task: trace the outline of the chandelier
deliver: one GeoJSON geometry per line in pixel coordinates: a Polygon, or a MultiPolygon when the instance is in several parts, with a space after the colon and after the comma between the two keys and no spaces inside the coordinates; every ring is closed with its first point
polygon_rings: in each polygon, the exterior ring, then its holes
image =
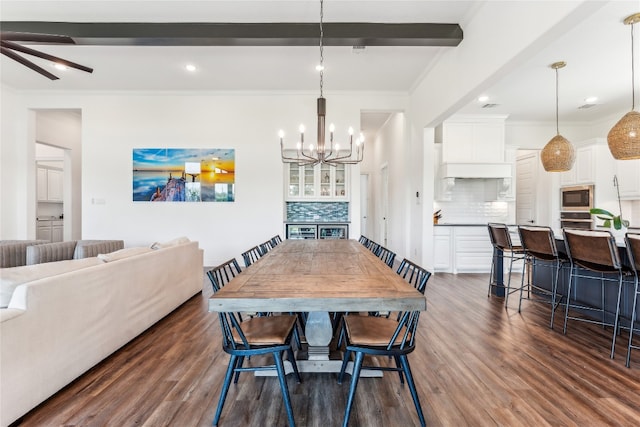
{"type": "Polygon", "coordinates": [[[331,165],[346,164],[355,164],[362,161],[364,148],[364,138],[362,134],[356,139],[354,151],[353,128],[348,128],[349,138],[348,148],[341,149],[339,142],[334,143],[334,124],[330,125],[329,130],[330,134],[328,147],[325,141],[326,100],[323,96],[323,73],[324,69],[323,44],[323,0],[320,0],[320,36],[319,40],[320,62],[317,68],[320,74],[320,95],[317,99],[317,145],[310,144],[305,147],[304,142],[304,135],[305,129],[304,125],[299,125],[300,139],[296,146],[295,156],[290,149],[290,156],[286,152],[284,146],[284,130],[279,130],[282,162],[287,163],[294,163],[300,166],[313,166],[322,163],[331,165]]]}

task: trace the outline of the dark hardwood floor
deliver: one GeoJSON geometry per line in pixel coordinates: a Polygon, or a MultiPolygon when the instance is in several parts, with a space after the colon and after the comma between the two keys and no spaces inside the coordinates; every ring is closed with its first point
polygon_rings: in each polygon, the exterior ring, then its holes
{"type": "MultiPolygon", "coordinates": [[[[427,287],[428,310],[421,316],[417,348],[409,357],[427,422],[431,426],[636,426],[640,424],[640,352],[633,354],[631,370],[624,367],[627,333],[623,332],[618,342],[615,360],[609,358],[611,330],[583,323],[570,323],[567,335],[562,335],[562,316],[557,312],[555,331],[548,328],[550,306],[524,301],[522,313],[517,312],[517,297],[512,298],[506,311],[501,298],[486,296],[488,275],[437,275],[431,278],[427,287]]],[[[221,350],[218,316],[207,312],[206,300],[210,294],[208,285],[204,294],[196,296],[153,327],[25,416],[19,426],[211,426],[228,356],[221,350]]],[[[382,379],[364,378],[359,382],[351,426],[413,426],[418,422],[408,389],[400,385],[396,374],[388,374],[382,379]]],[[[285,426],[286,417],[277,380],[244,374],[237,385],[231,387],[220,424],[224,426],[285,426]]],[[[290,377],[289,384],[296,421],[299,426],[341,426],[348,389],[348,381],[338,386],[335,374],[303,374],[303,382],[298,384],[290,377]]]]}

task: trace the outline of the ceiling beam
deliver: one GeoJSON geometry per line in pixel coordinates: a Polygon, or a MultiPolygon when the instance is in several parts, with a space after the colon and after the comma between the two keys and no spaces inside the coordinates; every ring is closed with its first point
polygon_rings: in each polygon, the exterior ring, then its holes
{"type": "MultiPolygon", "coordinates": [[[[314,46],[319,44],[319,23],[114,23],[3,21],[0,25],[2,32],[22,32],[46,34],[58,34],[72,37],[77,45],[203,46],[314,46]]],[[[458,24],[435,23],[323,23],[323,43],[327,46],[457,46],[462,40],[464,34],[458,24]]]]}

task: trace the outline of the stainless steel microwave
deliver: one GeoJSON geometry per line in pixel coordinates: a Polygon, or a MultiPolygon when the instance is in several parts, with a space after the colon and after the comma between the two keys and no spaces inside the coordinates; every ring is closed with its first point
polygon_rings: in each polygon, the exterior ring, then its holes
{"type": "Polygon", "coordinates": [[[594,185],[586,185],[584,186],[579,186],[565,187],[561,188],[561,211],[588,211],[593,208],[594,198],[594,185]]]}

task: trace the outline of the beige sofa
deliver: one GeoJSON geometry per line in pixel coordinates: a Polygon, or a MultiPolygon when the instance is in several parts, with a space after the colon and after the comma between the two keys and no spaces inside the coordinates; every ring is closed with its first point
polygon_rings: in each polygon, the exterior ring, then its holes
{"type": "Polygon", "coordinates": [[[149,248],[127,248],[105,256],[2,269],[2,281],[26,279],[25,283],[19,284],[14,290],[7,308],[0,309],[0,426],[5,427],[16,420],[165,316],[203,288],[203,255],[196,242],[187,242],[154,250],[149,248]]]}

